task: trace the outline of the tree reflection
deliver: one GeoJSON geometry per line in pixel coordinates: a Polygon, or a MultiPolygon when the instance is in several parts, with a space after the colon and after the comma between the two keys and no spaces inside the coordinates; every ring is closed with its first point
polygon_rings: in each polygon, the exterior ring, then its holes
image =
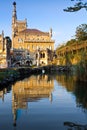
{"type": "Polygon", "coordinates": [[[67,130],[73,130],[74,127],[74,130],[87,130],[87,124],[85,125],[83,125],[71,122],[64,122],[64,126],[68,126],[67,130]]]}
{"type": "Polygon", "coordinates": [[[70,92],[75,95],[76,99],[76,101],[77,107],[81,107],[85,109],[87,109],[87,84],[83,82],[76,82],[76,76],[71,75],[67,74],[59,74],[61,75],[56,75],[56,77],[55,77],[58,82],[62,87],[66,88],[67,91],[70,92]]]}
{"type": "Polygon", "coordinates": [[[87,84],[82,82],[83,83],[79,82],[81,83],[77,82],[75,86],[74,95],[75,93],[76,99],[77,107],[81,107],[85,109],[87,109],[87,84]]]}
{"type": "Polygon", "coordinates": [[[67,91],[69,92],[73,92],[74,90],[75,83],[76,79],[76,77],[71,74],[67,73],[65,74],[59,74],[55,76],[57,77],[55,77],[57,82],[63,87],[66,88],[67,91]]]}

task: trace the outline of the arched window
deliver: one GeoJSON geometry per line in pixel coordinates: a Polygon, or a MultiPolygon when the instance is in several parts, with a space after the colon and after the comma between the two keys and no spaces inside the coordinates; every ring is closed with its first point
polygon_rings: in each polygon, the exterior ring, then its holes
{"type": "Polygon", "coordinates": [[[45,58],[45,53],[43,53],[43,58],[45,58]]]}
{"type": "Polygon", "coordinates": [[[40,54],[40,58],[43,58],[43,56],[41,52],[40,54]]]}
{"type": "Polygon", "coordinates": [[[38,54],[36,54],[36,60],[38,58],[38,54]]]}

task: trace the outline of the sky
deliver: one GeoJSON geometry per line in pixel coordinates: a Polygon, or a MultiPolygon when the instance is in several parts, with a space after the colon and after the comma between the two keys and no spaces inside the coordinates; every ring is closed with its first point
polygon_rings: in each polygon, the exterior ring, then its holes
{"type": "MultiPolygon", "coordinates": [[[[44,32],[49,32],[51,27],[53,31],[53,35],[52,39],[55,40],[55,48],[73,38],[75,38],[75,33],[77,26],[81,25],[82,24],[86,24],[87,22],[87,11],[84,9],[81,10],[77,12],[71,12],[73,13],[68,12],[64,12],[63,9],[64,9],[75,4],[75,2],[68,0],[15,0],[16,3],[17,17],[18,20],[22,20],[27,19],[28,28],[33,29],[37,29],[44,32]]],[[[0,35],[2,32],[3,29],[4,31],[4,35],[6,36],[10,36],[11,38],[11,31],[12,18],[13,4],[14,0],[0,0],[0,35]]],[[[83,0],[86,1],[87,3],[87,0],[83,0]]]]}

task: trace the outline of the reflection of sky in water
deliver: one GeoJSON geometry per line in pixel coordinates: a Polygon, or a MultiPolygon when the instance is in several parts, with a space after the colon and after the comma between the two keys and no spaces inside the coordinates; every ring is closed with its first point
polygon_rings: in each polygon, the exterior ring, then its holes
{"type": "MultiPolygon", "coordinates": [[[[63,86],[51,76],[51,78],[49,81],[45,78],[47,77],[41,77],[40,82],[41,83],[40,86],[43,82],[44,86],[45,87],[41,86],[43,87],[39,89],[37,85],[36,88],[27,88],[27,85],[25,90],[29,91],[28,94],[20,93],[20,91],[15,89],[17,84],[14,85],[12,89],[9,93],[4,94],[4,100],[3,102],[1,97],[0,100],[0,130],[21,130],[30,130],[28,129],[37,130],[49,130],[47,129],[54,130],[67,130],[68,128],[68,126],[63,126],[64,122],[68,121],[81,124],[86,124],[87,122],[87,111],[85,108],[85,112],[81,107],[77,107],[76,100],[76,98],[73,92],[67,91],[67,89],[63,86]],[[34,98],[34,100],[31,100],[33,97],[31,99],[29,98],[29,94],[30,90],[33,94],[34,90],[37,94],[36,94],[34,98]],[[52,81],[54,81],[54,87],[50,86],[49,87],[45,86],[44,82],[48,82],[49,86],[50,85],[50,81],[51,79],[51,84],[52,86],[52,81]],[[14,118],[14,114],[12,113],[16,113],[16,126],[14,129],[13,123],[14,118]],[[48,95],[44,93],[44,95],[42,95],[43,92],[46,88],[48,92],[50,92],[52,93],[48,95]],[[38,96],[40,97],[35,100],[35,98],[37,95],[38,94],[42,94],[41,95],[38,96]],[[13,95],[15,92],[15,99],[13,99],[13,95]],[[50,91],[48,91],[48,88],[50,88],[50,91]],[[20,97],[18,94],[19,91],[20,97]],[[38,89],[39,93],[37,91],[38,89]],[[25,95],[25,99],[24,97],[25,95]],[[50,99],[51,97],[51,101],[50,99]],[[23,104],[23,108],[22,106],[23,104]]],[[[26,79],[23,83],[23,81],[20,82],[24,84],[28,83],[29,85],[29,82],[32,83],[32,80],[26,79]]],[[[33,77],[35,82],[35,79],[39,78],[39,77],[33,77]]],[[[22,87],[23,86],[18,86],[18,88],[22,87]]],[[[34,82],[33,85],[35,85],[34,82]]],[[[22,91],[24,90],[23,88],[22,91]]]]}

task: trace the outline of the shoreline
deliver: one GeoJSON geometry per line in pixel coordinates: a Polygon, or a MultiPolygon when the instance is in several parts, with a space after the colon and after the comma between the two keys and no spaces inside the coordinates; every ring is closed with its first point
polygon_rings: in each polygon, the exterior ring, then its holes
{"type": "Polygon", "coordinates": [[[51,65],[49,66],[45,66],[41,67],[31,68],[27,67],[26,69],[26,67],[20,68],[12,68],[0,69],[0,86],[3,86],[15,83],[16,81],[21,80],[32,75],[37,74],[42,74],[53,73],[58,71],[59,72],[70,72],[70,68],[65,66],[61,67],[62,66],[55,66],[51,65]]]}

